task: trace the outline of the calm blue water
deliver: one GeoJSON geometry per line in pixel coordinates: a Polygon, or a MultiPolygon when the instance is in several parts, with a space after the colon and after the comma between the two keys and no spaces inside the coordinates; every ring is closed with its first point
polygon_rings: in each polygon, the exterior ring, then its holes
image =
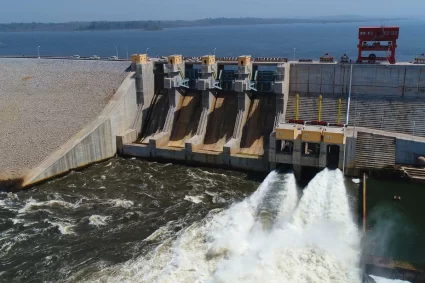
{"type": "MultiPolygon", "coordinates": [[[[83,56],[89,56],[95,54],[101,56],[109,56],[116,55],[116,48],[120,57],[125,57],[129,54],[143,52],[148,48],[150,56],[180,53],[186,56],[200,56],[208,53],[212,53],[215,47],[217,56],[236,56],[244,54],[249,54],[253,56],[279,56],[293,58],[293,51],[296,47],[296,58],[317,58],[327,52],[337,57],[346,52],[352,59],[357,55],[357,33],[359,25],[380,25],[380,21],[363,23],[319,24],[258,25],[254,26],[234,26],[185,28],[169,29],[157,32],[136,30],[73,32],[50,32],[0,33],[0,55],[37,55],[37,46],[41,46],[40,51],[41,55],[56,56],[70,56],[76,54],[83,56]]],[[[401,61],[408,61],[425,51],[425,21],[398,21],[388,22],[387,25],[399,25],[401,29],[397,59],[401,61]]]]}

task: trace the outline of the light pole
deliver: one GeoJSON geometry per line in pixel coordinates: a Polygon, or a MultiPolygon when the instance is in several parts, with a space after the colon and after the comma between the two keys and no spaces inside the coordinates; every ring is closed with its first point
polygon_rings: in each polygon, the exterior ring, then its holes
{"type": "Polygon", "coordinates": [[[40,58],[40,47],[42,46],[38,46],[37,49],[38,58],[40,58]]]}
{"type": "Polygon", "coordinates": [[[117,59],[119,58],[118,51],[118,49],[116,45],[114,46],[116,51],[116,55],[117,59]]]}
{"type": "Polygon", "coordinates": [[[216,54],[216,49],[218,48],[214,48],[214,58],[216,54]]]}
{"type": "Polygon", "coordinates": [[[128,47],[126,45],[126,47],[127,61],[129,58],[128,51],[128,47]]]}
{"type": "Polygon", "coordinates": [[[361,113],[359,112],[356,117],[354,124],[353,137],[355,136],[356,126],[357,122],[357,118],[360,117],[361,113]]]}
{"type": "Polygon", "coordinates": [[[146,55],[148,58],[148,52],[149,48],[146,48],[146,55]]]}
{"type": "Polygon", "coordinates": [[[293,55],[293,61],[297,60],[296,59],[296,48],[294,48],[293,55]]]}

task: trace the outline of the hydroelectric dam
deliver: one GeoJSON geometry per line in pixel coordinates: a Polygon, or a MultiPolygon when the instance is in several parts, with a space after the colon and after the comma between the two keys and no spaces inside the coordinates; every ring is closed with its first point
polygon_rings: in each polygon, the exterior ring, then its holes
{"type": "MultiPolygon", "coordinates": [[[[4,94],[0,130],[3,146],[10,144],[0,162],[0,178],[7,188],[27,188],[86,166],[118,155],[156,161],[164,161],[165,165],[138,160],[114,159],[99,172],[66,176],[68,195],[59,198],[54,194],[21,200],[12,193],[0,201],[1,206],[13,208],[5,225],[15,225],[34,212],[53,207],[76,208],[90,205],[95,212],[102,201],[110,210],[122,207],[117,216],[149,225],[147,215],[151,203],[160,213],[151,218],[163,220],[161,213],[169,208],[174,218],[182,200],[192,203],[190,209],[211,197],[211,210],[203,220],[181,230],[178,240],[153,252],[152,260],[141,257],[120,266],[118,274],[113,267],[93,269],[86,275],[76,273],[75,282],[86,276],[119,282],[143,278],[150,282],[169,274],[177,282],[204,280],[212,275],[226,283],[249,278],[253,282],[264,280],[264,274],[272,281],[275,271],[261,270],[265,263],[278,268],[280,278],[292,278],[296,281],[318,282],[359,282],[361,271],[356,267],[363,265],[389,277],[423,279],[423,273],[402,266],[397,262],[372,256],[361,260],[360,234],[355,223],[344,176],[365,177],[364,173],[408,178],[422,182],[425,177],[425,132],[423,112],[425,105],[424,57],[416,58],[414,62],[395,62],[395,57],[361,56],[362,48],[369,52],[374,48],[395,51],[395,41],[385,47],[365,45],[360,40],[358,61],[354,62],[344,54],[339,61],[327,53],[318,60],[304,59],[291,61],[286,58],[253,58],[249,55],[217,58],[213,55],[186,58],[179,54],[150,59],[146,54],[133,54],[131,62],[121,61],[0,58],[0,99],[4,94]],[[250,197],[240,190],[238,197],[246,197],[242,202],[215,210],[215,205],[226,202],[223,191],[231,195],[243,180],[191,167],[171,165],[176,172],[166,169],[168,162],[266,173],[270,174],[250,197]],[[76,202],[73,196],[76,183],[82,188],[94,181],[97,190],[106,190],[109,182],[119,184],[132,169],[134,195],[115,189],[113,199],[90,200],[90,191],[76,202]],[[188,180],[199,187],[180,192],[175,199],[173,181],[182,187],[188,180]],[[156,181],[170,173],[168,196],[164,198],[163,183],[156,181]],[[310,183],[300,192],[296,180],[310,178],[310,183]],[[154,175],[157,180],[143,189],[139,179],[150,180],[154,175]],[[170,207],[158,207],[160,198],[170,200],[170,207]],[[294,173],[280,174],[278,167],[291,168],[294,173]],[[35,156],[23,164],[18,154],[35,156]],[[291,265],[279,266],[283,262],[297,262],[297,273],[291,265]],[[242,265],[247,271],[242,279],[237,271],[242,265]],[[212,186],[218,179],[226,190],[212,186]],[[141,210],[126,217],[133,207],[141,210]],[[193,262],[199,262],[196,272],[192,267],[193,262]],[[110,166],[118,169],[107,175],[110,166]],[[216,181],[209,179],[209,175],[216,175],[216,181]],[[176,267],[175,258],[183,260],[176,267]],[[121,200],[126,194],[131,201],[121,200]],[[144,204],[134,205],[141,198],[144,204]]],[[[43,220],[45,225],[56,225],[62,235],[82,234],[84,225],[104,226],[116,216],[92,215],[59,221],[55,218],[43,220]]],[[[172,227],[171,221],[146,238],[162,237],[167,229],[178,231],[182,226],[172,227]]],[[[130,230],[125,236],[137,234],[130,230]]],[[[239,201],[232,196],[231,203],[239,201]]]]}
{"type": "Polygon", "coordinates": [[[385,64],[359,64],[335,61],[331,57],[311,62],[295,62],[282,58],[252,58],[248,55],[235,58],[215,58],[212,54],[199,58],[184,58],[180,55],[172,55],[167,58],[148,58],[144,53],[132,56],[131,68],[121,75],[124,79],[101,113],[73,137],[32,169],[20,176],[24,187],[56,176],[77,168],[112,157],[116,154],[160,160],[254,171],[268,172],[283,164],[293,168],[298,179],[305,170],[320,170],[327,167],[340,169],[348,176],[360,176],[364,172],[395,172],[421,180],[423,173],[421,168],[414,168],[425,154],[425,118],[421,114],[424,108],[425,78],[423,65],[407,63],[385,64]]]}

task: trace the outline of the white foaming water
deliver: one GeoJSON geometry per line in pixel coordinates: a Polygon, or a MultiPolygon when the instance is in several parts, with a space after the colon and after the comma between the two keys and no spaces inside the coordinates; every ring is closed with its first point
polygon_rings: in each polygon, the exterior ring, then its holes
{"type": "Polygon", "coordinates": [[[62,235],[64,235],[75,234],[75,232],[71,229],[75,226],[70,223],[64,222],[59,222],[51,221],[47,219],[43,221],[52,225],[52,226],[56,226],[62,235]]]}
{"type": "Polygon", "coordinates": [[[17,212],[20,214],[22,214],[32,210],[38,209],[42,207],[60,207],[73,208],[73,209],[78,207],[78,204],[74,204],[61,200],[53,200],[37,202],[37,201],[31,198],[26,202],[26,203],[24,207],[17,212]]]}
{"type": "Polygon", "coordinates": [[[134,202],[132,201],[120,199],[114,199],[109,201],[114,207],[118,207],[129,208],[133,206],[134,204],[134,202]]]}
{"type": "Polygon", "coordinates": [[[224,211],[212,211],[203,221],[195,223],[180,233],[176,240],[169,239],[161,244],[149,255],[103,271],[95,276],[95,281],[122,282],[276,282],[310,283],[337,282],[362,282],[358,268],[359,252],[357,230],[351,217],[341,171],[324,170],[311,181],[299,202],[295,179],[292,174],[281,175],[276,172],[271,173],[250,197],[224,211]]]}
{"type": "Polygon", "coordinates": [[[98,226],[102,226],[107,225],[107,221],[110,217],[109,216],[93,215],[89,217],[89,224],[91,225],[98,226]]]}
{"type": "Polygon", "coordinates": [[[377,283],[410,283],[410,281],[399,280],[395,279],[394,280],[390,279],[388,279],[381,277],[370,275],[370,277],[372,277],[376,282],[377,283]]]}
{"type": "Polygon", "coordinates": [[[196,204],[201,203],[203,202],[201,198],[203,197],[201,196],[187,196],[187,194],[184,198],[184,200],[186,200],[196,204]]]}

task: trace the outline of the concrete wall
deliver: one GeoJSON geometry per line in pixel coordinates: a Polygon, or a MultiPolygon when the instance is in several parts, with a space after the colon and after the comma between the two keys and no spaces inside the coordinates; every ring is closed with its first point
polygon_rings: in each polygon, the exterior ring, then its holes
{"type": "MultiPolygon", "coordinates": [[[[353,65],[352,84],[352,93],[371,95],[380,95],[411,96],[421,94],[425,94],[425,67],[418,65],[378,65],[367,64],[361,65],[357,64],[353,65]]],[[[291,64],[290,73],[290,93],[333,94],[348,94],[348,91],[350,79],[351,65],[347,64],[291,64]]]]}
{"type": "Polygon", "coordinates": [[[401,139],[396,139],[396,164],[409,165],[415,165],[416,161],[419,156],[425,156],[425,144],[422,140],[422,142],[402,139],[401,139]]]}
{"type": "Polygon", "coordinates": [[[117,147],[116,136],[121,133],[131,128],[137,113],[136,92],[134,73],[130,72],[110,101],[99,116],[55,152],[51,155],[24,177],[23,187],[28,186],[67,172],[73,169],[80,167],[112,157],[116,154],[117,147]]]}

